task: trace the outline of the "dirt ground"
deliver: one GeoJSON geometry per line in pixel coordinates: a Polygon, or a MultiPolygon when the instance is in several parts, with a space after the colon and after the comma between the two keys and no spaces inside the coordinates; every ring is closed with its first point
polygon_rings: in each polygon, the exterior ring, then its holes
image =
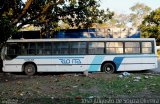
{"type": "MultiPolygon", "coordinates": [[[[160,99],[160,94],[156,91],[160,91],[160,87],[158,90],[147,89],[157,85],[160,86],[159,82],[148,87],[142,91],[138,91],[133,84],[129,85],[131,89],[126,85],[128,84],[121,85],[121,80],[123,84],[126,80],[130,84],[130,80],[131,80],[136,76],[144,75],[142,78],[144,79],[144,83],[142,83],[143,87],[138,85],[139,89],[142,89],[146,82],[144,77],[149,78],[152,80],[150,73],[142,72],[135,73],[137,72],[131,73],[132,74],[132,79],[129,79],[129,77],[124,78],[120,79],[119,76],[123,74],[121,73],[112,74],[98,73],[89,73],[89,76],[84,76],[83,73],[38,73],[37,75],[31,76],[24,75],[21,73],[0,73],[0,93],[1,103],[11,102],[16,104],[19,102],[20,104],[25,100],[30,98],[29,103],[34,102],[33,104],[37,103],[35,99],[39,99],[37,100],[43,102],[48,102],[52,101],[52,103],[58,103],[61,99],[65,99],[65,101],[69,99],[81,99],[85,97],[85,98],[102,97],[116,97],[121,98],[136,97],[138,93],[139,98],[140,97],[147,97],[160,99]],[[123,87],[124,87],[128,88],[127,90],[123,89],[123,87]],[[23,100],[17,100],[17,98],[23,100]],[[116,86],[112,88],[111,89],[112,86],[116,86]],[[145,76],[147,75],[148,77],[145,76]]],[[[132,82],[135,83],[140,83],[138,82],[132,82]]],[[[68,102],[71,103],[75,103],[73,102],[68,102]]],[[[159,79],[159,75],[155,75],[158,76],[159,79]]],[[[72,101],[74,100],[69,100],[72,101]]],[[[65,102],[60,102],[63,103],[65,102]]]]}

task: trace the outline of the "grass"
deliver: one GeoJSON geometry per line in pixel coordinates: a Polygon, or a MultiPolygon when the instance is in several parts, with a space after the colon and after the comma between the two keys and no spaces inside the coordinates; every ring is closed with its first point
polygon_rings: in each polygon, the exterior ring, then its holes
{"type": "Polygon", "coordinates": [[[160,81],[160,77],[159,76],[155,76],[151,78],[145,79],[145,76],[143,75],[141,75],[141,77],[140,81],[136,82],[134,80],[134,75],[131,76],[126,78],[117,78],[110,81],[106,81],[105,79],[99,79],[88,81],[89,83],[86,84],[85,87],[84,87],[80,86],[79,88],[83,89],[85,88],[85,92],[77,89],[76,93],[77,92],[79,92],[79,96],[80,95],[85,98],[85,97],[94,96],[102,97],[104,96],[108,96],[113,95],[111,96],[122,95],[133,95],[139,92],[147,90],[158,92],[160,91],[160,83],[157,83],[160,81]]]}

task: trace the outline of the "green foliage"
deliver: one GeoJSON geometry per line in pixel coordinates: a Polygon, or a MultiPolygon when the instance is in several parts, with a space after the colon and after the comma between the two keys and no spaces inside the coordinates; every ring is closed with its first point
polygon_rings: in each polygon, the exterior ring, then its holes
{"type": "Polygon", "coordinates": [[[144,4],[138,3],[136,4],[129,9],[131,9],[133,13],[130,14],[131,20],[133,24],[133,26],[137,26],[136,27],[140,25],[143,20],[143,19],[150,11],[152,9],[144,4]]]}
{"type": "Polygon", "coordinates": [[[158,10],[153,11],[148,15],[146,16],[144,20],[140,26],[141,32],[141,36],[147,38],[156,38],[157,41],[160,41],[160,8],[156,9],[158,10]]]}
{"type": "Polygon", "coordinates": [[[1,8],[0,9],[0,14],[1,22],[3,21],[3,18],[7,18],[8,22],[1,23],[3,26],[1,27],[5,27],[5,24],[6,25],[10,26],[7,28],[3,28],[4,33],[5,34],[1,34],[1,37],[5,37],[5,39],[3,38],[1,39],[1,43],[5,42],[9,37],[13,35],[11,30],[15,30],[15,26],[18,29],[27,24],[33,24],[36,26],[41,26],[42,28],[42,32],[44,33],[51,30],[55,31],[59,30],[59,28],[58,24],[61,20],[64,24],[68,24],[68,26],[66,27],[83,28],[90,27],[92,23],[102,23],[112,18],[114,12],[110,12],[107,8],[107,10],[103,10],[99,9],[100,5],[99,4],[99,0],[27,0],[25,4],[22,0],[2,0],[0,3],[1,8]],[[6,32],[10,31],[9,34],[6,32]]]}
{"type": "Polygon", "coordinates": [[[16,27],[11,25],[10,24],[10,20],[9,19],[4,17],[0,17],[0,33],[1,31],[0,36],[0,40],[1,44],[0,45],[0,50],[2,46],[9,37],[11,37],[12,34],[16,33],[16,27]]]}
{"type": "Polygon", "coordinates": [[[150,11],[152,9],[144,4],[138,3],[136,4],[130,8],[132,11],[138,14],[143,14],[141,15],[148,13],[148,11],[150,11]]]}
{"type": "Polygon", "coordinates": [[[17,32],[17,24],[12,25],[14,24],[13,23],[14,19],[16,19],[18,15],[19,15],[22,10],[21,9],[22,6],[23,8],[21,0],[1,0],[0,5],[0,33],[1,31],[0,38],[0,50],[2,46],[8,39],[10,37],[17,32]]]}
{"type": "Polygon", "coordinates": [[[121,28],[125,28],[127,23],[129,23],[130,19],[129,20],[129,15],[125,14],[115,14],[112,18],[112,19],[107,22],[109,25],[114,26],[121,28]]]}

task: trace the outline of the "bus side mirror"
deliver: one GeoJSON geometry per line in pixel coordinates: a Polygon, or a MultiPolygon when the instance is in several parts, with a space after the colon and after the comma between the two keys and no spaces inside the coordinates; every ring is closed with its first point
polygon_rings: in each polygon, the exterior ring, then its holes
{"type": "Polygon", "coordinates": [[[1,59],[4,60],[6,55],[7,55],[7,47],[3,47],[1,50],[1,59]]]}

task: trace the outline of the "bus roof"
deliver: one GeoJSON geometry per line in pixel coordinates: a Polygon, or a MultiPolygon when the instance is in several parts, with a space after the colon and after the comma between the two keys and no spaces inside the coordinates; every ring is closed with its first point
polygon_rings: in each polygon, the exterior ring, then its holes
{"type": "Polygon", "coordinates": [[[57,39],[13,39],[6,41],[9,42],[54,42],[63,41],[61,42],[66,41],[155,41],[155,38],[61,38],[57,39]]]}

